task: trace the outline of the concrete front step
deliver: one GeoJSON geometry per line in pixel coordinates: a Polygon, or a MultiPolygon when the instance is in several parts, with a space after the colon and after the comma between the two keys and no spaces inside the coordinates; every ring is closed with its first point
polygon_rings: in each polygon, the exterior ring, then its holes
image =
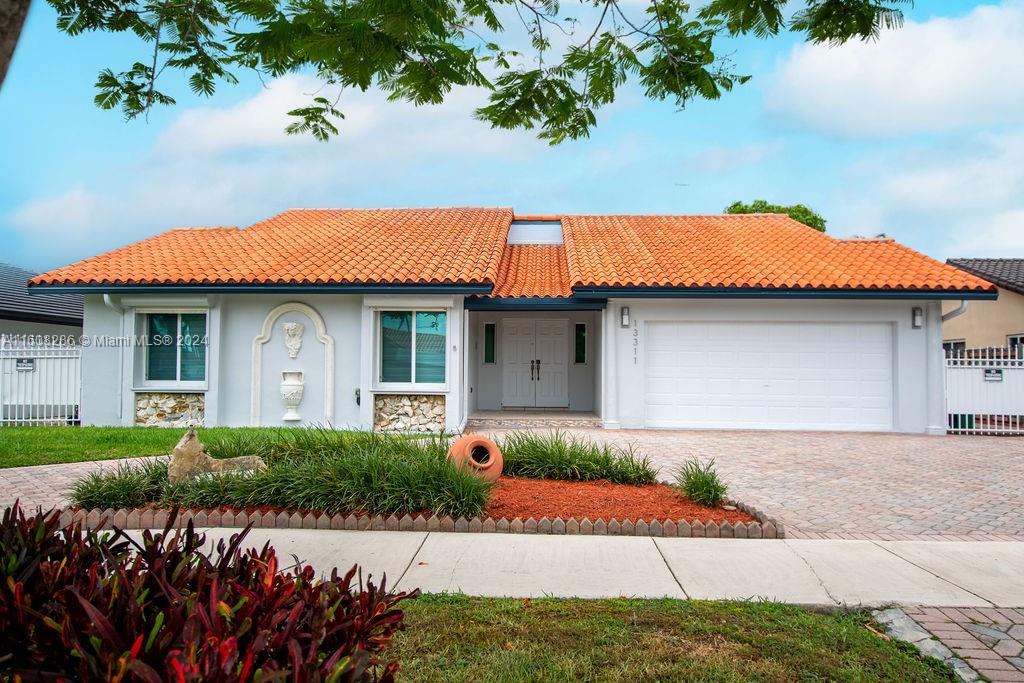
{"type": "Polygon", "coordinates": [[[591,414],[581,415],[571,415],[555,413],[537,415],[533,413],[521,415],[511,412],[505,414],[482,416],[472,416],[468,419],[466,431],[482,431],[506,429],[533,428],[549,429],[598,428],[602,426],[601,419],[591,414]]]}

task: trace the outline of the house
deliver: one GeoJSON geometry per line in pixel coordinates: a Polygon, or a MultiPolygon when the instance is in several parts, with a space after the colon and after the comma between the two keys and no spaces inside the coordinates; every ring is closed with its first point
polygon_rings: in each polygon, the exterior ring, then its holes
{"type": "Polygon", "coordinates": [[[27,283],[36,274],[10,264],[0,263],[0,335],[26,335],[74,338],[81,334],[83,315],[83,299],[81,295],[68,293],[40,293],[30,296],[27,283]]]}
{"type": "MultiPolygon", "coordinates": [[[[998,290],[998,300],[971,303],[961,314],[946,320],[943,324],[943,345],[947,352],[972,348],[995,347],[1017,347],[1024,344],[1024,258],[960,258],[948,260],[949,264],[996,285],[998,290]]],[[[959,306],[954,302],[946,302],[943,311],[948,313],[959,306]]]]}
{"type": "Polygon", "coordinates": [[[293,209],[246,228],[179,229],[37,276],[32,290],[83,293],[86,298],[82,419],[85,424],[179,424],[200,420],[208,426],[324,424],[365,428],[458,431],[483,414],[587,416],[606,428],[731,428],[944,432],[941,302],[996,298],[993,284],[886,239],[836,240],[781,215],[652,216],[648,215],[517,216],[508,208],[443,208],[439,209],[293,209]]]}

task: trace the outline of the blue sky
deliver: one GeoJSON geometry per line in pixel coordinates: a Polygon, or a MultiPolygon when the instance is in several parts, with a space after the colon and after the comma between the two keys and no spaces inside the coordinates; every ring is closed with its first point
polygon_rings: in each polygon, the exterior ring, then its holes
{"type": "Polygon", "coordinates": [[[143,48],[129,36],[94,35],[68,39],[56,30],[52,8],[36,0],[0,96],[0,259],[38,270],[54,267],[181,225],[246,225],[289,207],[501,205],[523,212],[715,213],[735,199],[765,198],[780,203],[805,202],[828,218],[830,235],[885,233],[935,257],[1024,255],[1024,42],[1024,0],[984,3],[947,0],[920,0],[905,28],[874,43],[833,48],[804,45],[792,35],[769,41],[745,39],[734,44],[737,71],[753,74],[753,80],[717,102],[697,102],[680,112],[670,103],[647,102],[633,89],[605,112],[591,138],[550,148],[527,132],[493,131],[469,117],[485,94],[461,90],[440,108],[389,104],[377,92],[345,94],[341,106],[348,116],[339,138],[326,143],[283,135],[286,110],[306,101],[317,84],[300,74],[263,85],[252,76],[210,98],[195,98],[181,84],[168,84],[179,104],[130,123],[93,105],[95,74],[107,65],[117,70],[142,55],[143,48]]]}

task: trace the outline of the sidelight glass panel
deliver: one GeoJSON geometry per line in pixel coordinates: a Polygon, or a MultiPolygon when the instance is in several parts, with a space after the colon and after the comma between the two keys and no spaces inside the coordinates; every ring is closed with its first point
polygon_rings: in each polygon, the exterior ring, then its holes
{"type": "Polygon", "coordinates": [[[484,328],[484,345],[483,362],[486,364],[494,364],[496,356],[496,323],[485,323],[484,328]]]}
{"type": "Polygon", "coordinates": [[[148,314],[147,319],[147,327],[146,380],[176,380],[177,350],[176,346],[177,332],[177,314],[148,314]]]}
{"type": "Polygon", "coordinates": [[[442,311],[433,311],[429,312],[416,312],[416,330],[415,383],[443,383],[445,379],[446,335],[446,313],[442,311]]]}
{"type": "Polygon", "coordinates": [[[412,312],[398,312],[381,312],[380,317],[381,349],[380,372],[380,382],[412,382],[412,312]]]}
{"type": "Polygon", "coordinates": [[[587,346],[586,331],[586,324],[582,323],[575,324],[574,347],[574,362],[577,364],[585,364],[587,361],[586,350],[587,346]]]}

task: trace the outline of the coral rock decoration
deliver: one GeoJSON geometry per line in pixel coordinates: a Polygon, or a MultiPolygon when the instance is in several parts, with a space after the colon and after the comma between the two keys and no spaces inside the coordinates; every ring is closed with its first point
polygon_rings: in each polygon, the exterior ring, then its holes
{"type": "Polygon", "coordinates": [[[374,428],[378,431],[398,431],[439,433],[445,430],[445,395],[409,395],[377,394],[374,398],[374,428]]]}
{"type": "Polygon", "coordinates": [[[135,394],[135,424],[149,426],[172,427],[184,427],[201,426],[204,420],[205,406],[205,397],[203,393],[164,393],[140,392],[135,394]]]}
{"type": "Polygon", "coordinates": [[[304,330],[304,324],[296,322],[287,322],[283,324],[284,336],[284,342],[290,359],[295,359],[300,351],[302,343],[302,337],[304,330]]]}
{"type": "Polygon", "coordinates": [[[216,459],[207,454],[194,429],[189,429],[179,441],[171,454],[171,460],[168,467],[168,481],[173,484],[204,473],[219,473],[228,471],[251,470],[261,471],[265,470],[266,466],[262,459],[256,456],[246,456],[222,459],[216,459]]]}
{"type": "Polygon", "coordinates": [[[500,449],[494,441],[479,435],[472,434],[463,436],[453,442],[448,453],[448,458],[454,462],[459,468],[468,468],[478,476],[489,481],[495,481],[501,476],[503,465],[503,459],[500,449]]]}

